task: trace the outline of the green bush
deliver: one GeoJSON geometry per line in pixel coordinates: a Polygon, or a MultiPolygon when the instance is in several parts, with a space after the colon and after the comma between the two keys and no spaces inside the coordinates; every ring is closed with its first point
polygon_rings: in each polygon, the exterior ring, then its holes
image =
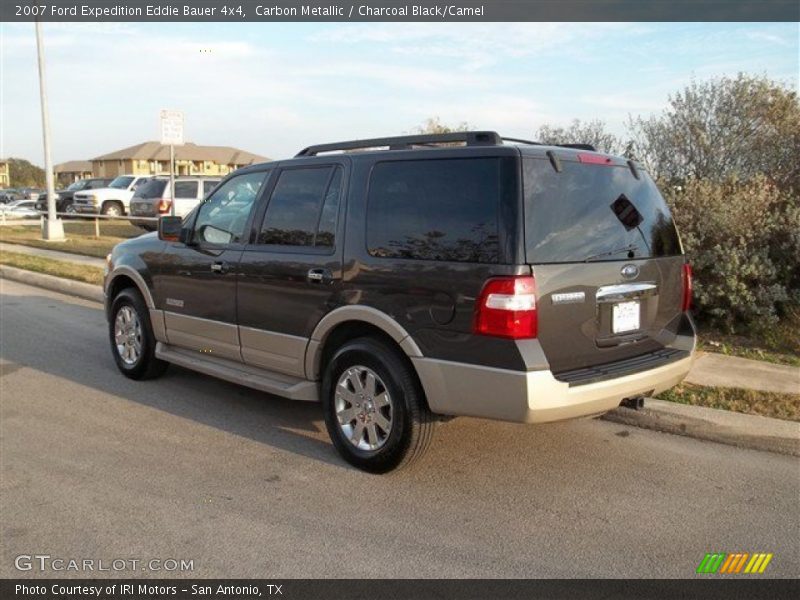
{"type": "Polygon", "coordinates": [[[721,183],[689,178],[680,187],[663,182],[660,186],[674,213],[685,250],[690,258],[695,276],[695,305],[699,319],[732,332],[769,327],[777,322],[779,316],[800,303],[800,266],[800,208],[795,197],[780,191],[763,176],[757,175],[745,182],[729,179],[721,183]]]}

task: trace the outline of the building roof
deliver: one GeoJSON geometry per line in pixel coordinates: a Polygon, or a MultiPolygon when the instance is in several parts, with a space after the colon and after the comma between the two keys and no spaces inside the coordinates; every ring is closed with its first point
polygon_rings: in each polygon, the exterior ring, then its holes
{"type": "Polygon", "coordinates": [[[54,172],[57,173],[92,172],[92,165],[90,161],[82,161],[78,160],[76,161],[69,161],[55,165],[54,168],[54,172]]]}
{"type": "MultiPolygon", "coordinates": [[[[269,161],[269,158],[261,156],[231,147],[221,146],[203,146],[192,143],[187,143],[182,146],[175,146],[175,156],[177,160],[212,161],[221,164],[246,165],[269,161]]],[[[161,144],[155,141],[149,141],[143,143],[93,158],[92,161],[116,160],[154,160],[169,161],[169,146],[161,144]]]]}

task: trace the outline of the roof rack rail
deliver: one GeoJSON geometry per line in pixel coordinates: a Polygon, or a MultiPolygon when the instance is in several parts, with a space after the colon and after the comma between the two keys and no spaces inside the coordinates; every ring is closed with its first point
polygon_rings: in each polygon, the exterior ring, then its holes
{"type": "Polygon", "coordinates": [[[502,145],[504,139],[494,131],[468,131],[436,134],[422,134],[403,136],[357,140],[309,146],[298,153],[295,157],[313,156],[326,152],[366,149],[381,147],[389,147],[390,150],[409,149],[415,146],[420,146],[450,143],[463,143],[468,146],[495,146],[502,145]]]}

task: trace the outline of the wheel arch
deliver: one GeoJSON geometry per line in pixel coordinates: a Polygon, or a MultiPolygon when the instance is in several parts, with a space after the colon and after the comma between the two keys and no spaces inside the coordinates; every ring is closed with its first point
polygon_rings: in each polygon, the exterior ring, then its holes
{"type": "Polygon", "coordinates": [[[307,379],[319,380],[326,361],[337,347],[348,340],[367,335],[373,335],[386,341],[399,348],[408,359],[422,356],[421,350],[408,332],[389,315],[377,309],[364,306],[352,305],[338,308],[327,314],[316,326],[308,344],[305,357],[305,370],[307,379]]]}
{"type": "Polygon", "coordinates": [[[127,287],[133,287],[138,290],[143,298],[148,309],[155,310],[155,304],[150,290],[141,274],[131,267],[127,265],[117,265],[109,275],[105,287],[106,303],[108,308],[118,293],[123,289],[127,287]]]}

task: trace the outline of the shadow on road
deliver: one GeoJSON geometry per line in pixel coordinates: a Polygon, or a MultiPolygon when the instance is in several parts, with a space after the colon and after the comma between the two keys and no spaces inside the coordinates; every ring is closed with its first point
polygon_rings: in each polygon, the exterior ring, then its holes
{"type": "Polygon", "coordinates": [[[110,352],[103,309],[80,301],[66,302],[54,297],[5,295],[3,299],[3,312],[7,313],[17,305],[26,305],[34,314],[46,309],[53,317],[53,329],[59,326],[57,313],[70,312],[70,321],[60,326],[69,331],[52,331],[52,339],[36,338],[0,342],[0,378],[26,367],[75,382],[153,408],[313,459],[346,468],[327,439],[321,408],[317,403],[292,401],[217,379],[172,365],[161,378],[149,381],[132,381],[119,374],[110,352]]]}

